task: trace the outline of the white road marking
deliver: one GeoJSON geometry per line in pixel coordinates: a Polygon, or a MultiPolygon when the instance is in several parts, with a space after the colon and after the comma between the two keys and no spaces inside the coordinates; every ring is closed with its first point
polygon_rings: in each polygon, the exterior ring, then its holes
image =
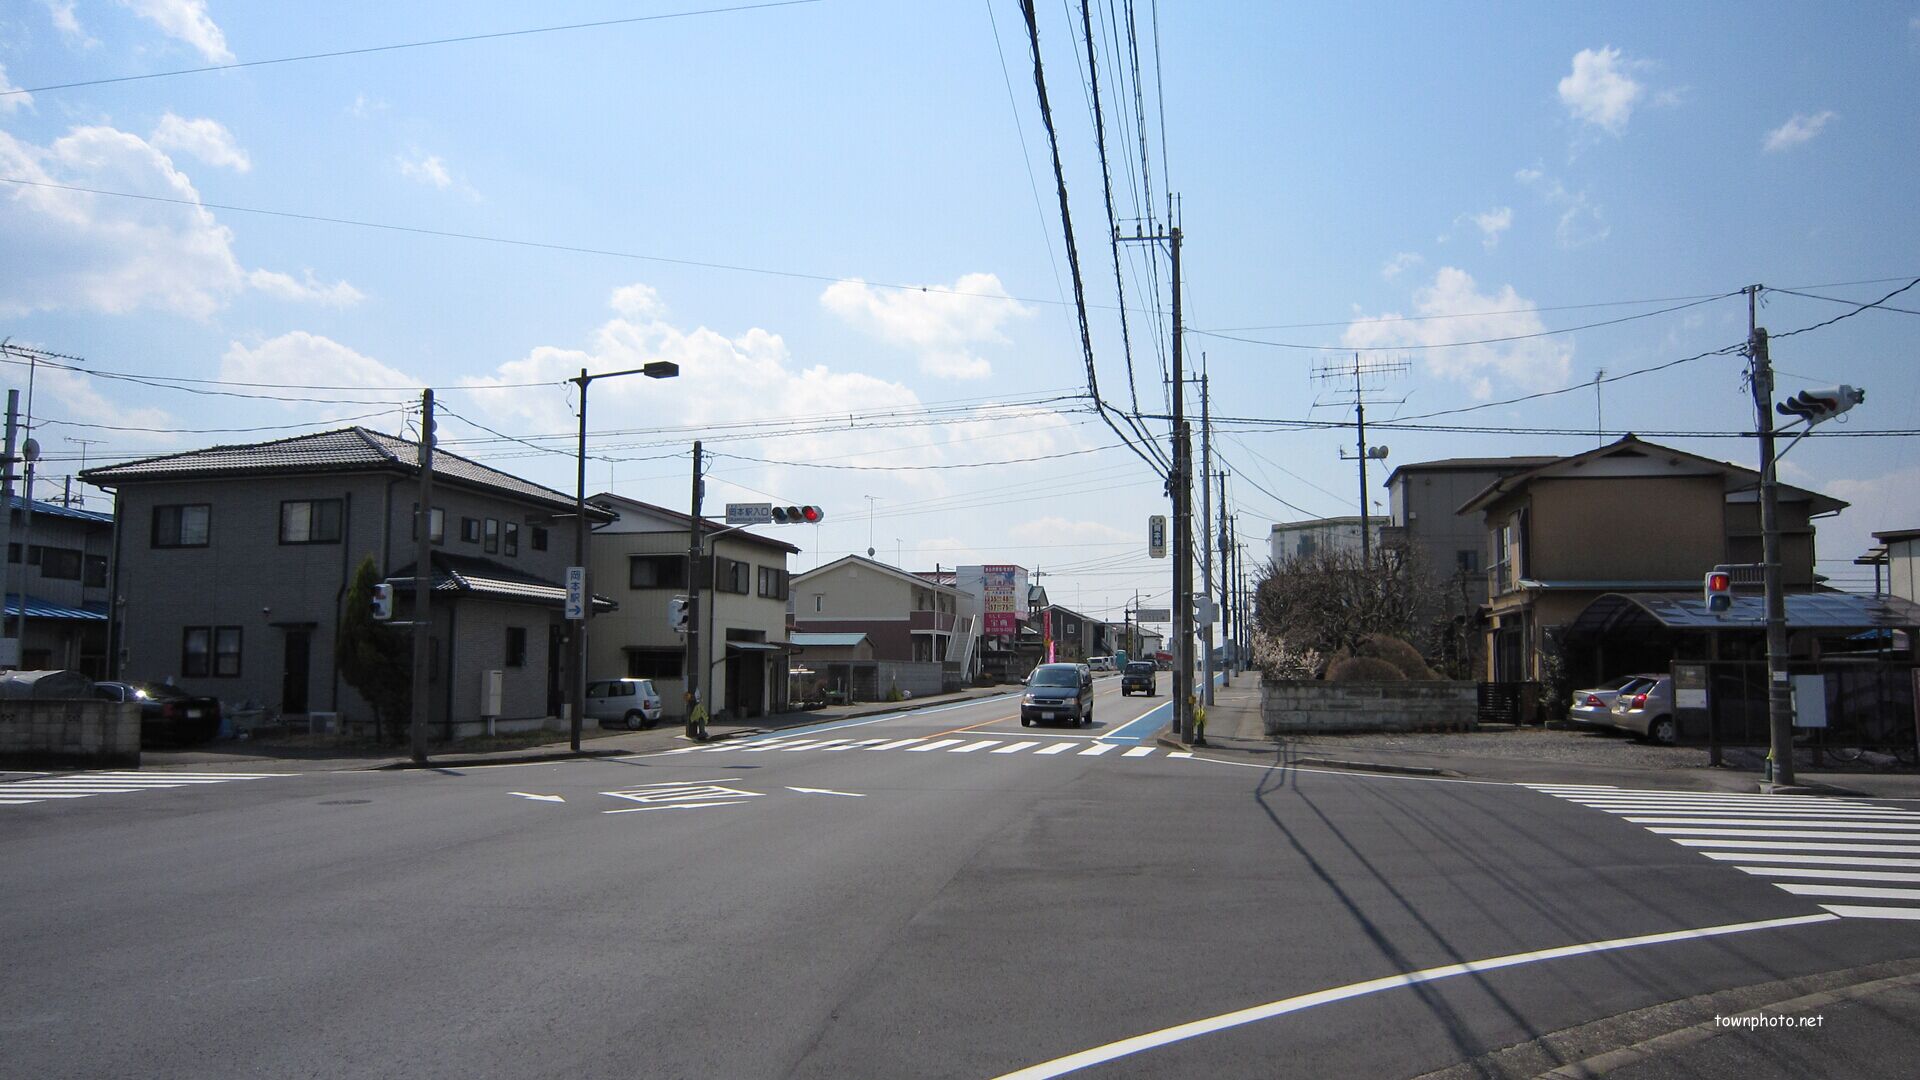
{"type": "Polygon", "coordinates": [[[940,740],[916,746],[909,747],[906,752],[927,752],[961,744],[966,740],[956,738],[940,740]]]}
{"type": "Polygon", "coordinates": [[[1738,866],[1740,870],[1756,876],[1831,879],[1838,881],[1874,881],[1888,883],[1920,883],[1920,873],[1832,869],[1809,867],[1758,866],[1738,866]]]}
{"type": "Polygon", "coordinates": [[[1008,754],[1042,745],[1037,741],[1022,741],[1012,743],[990,752],[994,754],[1008,754]]]}
{"type": "Polygon", "coordinates": [[[872,739],[856,740],[847,741],[841,745],[828,747],[826,752],[832,752],[858,748],[872,747],[888,740],[877,738],[872,739]]]}
{"type": "Polygon", "coordinates": [[[1877,906],[1867,906],[1822,904],[1820,906],[1829,912],[1842,917],[1906,920],[1920,920],[1920,909],[1877,906]]]}
{"type": "Polygon", "coordinates": [[[1920,842],[1920,833],[1894,833],[1867,835],[1852,831],[1775,829],[1727,829],[1680,827],[1655,827],[1647,830],[1657,835],[1678,836],[1750,837],[1760,839],[1777,839],[1806,840],[1832,839],[1836,840],[1861,839],[1920,842]]]}
{"type": "Polygon", "coordinates": [[[1780,882],[1777,887],[1797,895],[1816,896],[1829,896],[1862,899],[1920,900],[1920,889],[1817,884],[1807,884],[1780,882]]]}
{"type": "Polygon", "coordinates": [[[833,739],[817,743],[802,743],[781,747],[783,751],[790,752],[803,749],[824,749],[835,748],[835,744],[845,743],[851,740],[833,739]]]}
{"type": "Polygon", "coordinates": [[[1057,743],[1046,747],[1035,752],[1037,756],[1041,756],[1059,754],[1074,749],[1074,743],[1057,743]]]}
{"type": "Polygon", "coordinates": [[[1790,864],[1908,867],[1920,867],[1920,859],[1892,858],[1882,858],[1859,856],[1805,855],[1738,851],[1734,852],[1710,852],[1700,852],[1710,859],[1721,861],[1760,862],[1790,864]]]}
{"type": "Polygon", "coordinates": [[[1507,955],[1425,969],[1344,985],[1190,1022],[1110,1043],[1002,1075],[998,1080],[1043,1080],[1181,1041],[1323,1005],[1461,975],[1637,947],[1833,921],[1840,917],[1831,912],[1818,914],[1611,939],[1507,955]]]}
{"type": "Polygon", "coordinates": [[[799,748],[814,745],[824,740],[805,740],[803,741],[775,742],[761,743],[741,748],[743,752],[762,752],[775,749],[786,750],[799,748]]]}
{"type": "Polygon", "coordinates": [[[1794,828],[1826,828],[1860,830],[1891,830],[1920,828],[1920,821],[1903,821],[1795,819],[1783,822],[1776,819],[1744,819],[1665,817],[1633,817],[1625,819],[1631,823],[1668,826],[1751,826],[1784,824],[1794,828]]]}
{"type": "Polygon", "coordinates": [[[1183,751],[1175,751],[1168,754],[1172,758],[1191,758],[1194,756],[1191,752],[1183,751]]]}
{"type": "Polygon", "coordinates": [[[818,789],[806,787],[791,787],[787,789],[799,793],[823,794],[821,795],[852,797],[867,797],[862,793],[856,793],[825,789],[818,789]]]}
{"type": "Polygon", "coordinates": [[[564,796],[513,791],[508,794],[531,800],[560,803],[565,803],[564,796]]]}
{"type": "Polygon", "coordinates": [[[721,806],[738,805],[747,801],[742,799],[720,802],[711,801],[707,802],[672,804],[656,806],[645,806],[602,811],[603,814],[620,814],[664,810],[690,810],[721,806]]]}
{"type": "Polygon", "coordinates": [[[1002,740],[986,740],[951,749],[950,753],[962,754],[975,752],[980,750],[999,745],[1002,740]]]}
{"type": "MultiPolygon", "coordinates": [[[[1670,818],[1694,815],[1712,815],[1750,820],[1774,820],[1791,821],[1813,818],[1843,819],[1865,821],[1877,820],[1890,821],[1920,821],[1920,815],[1908,811],[1831,809],[1827,810],[1780,810],[1770,811],[1758,809],[1707,807],[1666,810],[1636,809],[1609,809],[1604,812],[1620,816],[1643,814],[1670,818]]],[[[1627,818],[1637,822],[1641,818],[1627,818]]]]}
{"type": "Polygon", "coordinates": [[[1099,756],[1117,748],[1118,744],[1110,743],[1097,743],[1080,751],[1078,756],[1099,756]]]}
{"type": "Polygon", "coordinates": [[[925,741],[925,737],[915,737],[893,741],[871,747],[872,750],[881,751],[909,747],[925,741]]]}
{"type": "Polygon", "coordinates": [[[1155,747],[1137,746],[1123,752],[1122,757],[1127,758],[1145,757],[1154,753],[1155,747]]]}
{"type": "Polygon", "coordinates": [[[1920,854],[1920,845],[1815,843],[1744,841],[1712,839],[1675,839],[1675,843],[1688,847],[1703,848],[1750,848],[1769,851],[1820,851],[1893,854],[1920,854]]]}

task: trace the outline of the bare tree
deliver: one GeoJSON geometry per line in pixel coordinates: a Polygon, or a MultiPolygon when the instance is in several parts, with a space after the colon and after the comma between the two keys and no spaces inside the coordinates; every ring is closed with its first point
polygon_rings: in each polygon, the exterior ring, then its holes
{"type": "Polygon", "coordinates": [[[1327,658],[1356,651],[1365,639],[1377,634],[1410,642],[1424,651],[1428,618],[1435,603],[1415,550],[1386,546],[1365,559],[1358,551],[1339,549],[1323,550],[1268,564],[1256,590],[1256,623],[1261,632],[1293,654],[1314,653],[1327,658]]]}

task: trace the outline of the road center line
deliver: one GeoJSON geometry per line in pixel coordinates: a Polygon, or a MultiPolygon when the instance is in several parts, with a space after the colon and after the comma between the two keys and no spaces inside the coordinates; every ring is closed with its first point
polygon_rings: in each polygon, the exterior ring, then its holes
{"type": "Polygon", "coordinates": [[[1039,1080],[1058,1076],[1184,1040],[1323,1005],[1461,975],[1642,946],[1716,937],[1759,930],[1814,924],[1837,920],[1838,916],[1828,913],[1716,926],[1592,942],[1512,954],[1425,969],[1326,989],[1182,1024],[1092,1048],[1003,1075],[996,1080],[1039,1080]]]}

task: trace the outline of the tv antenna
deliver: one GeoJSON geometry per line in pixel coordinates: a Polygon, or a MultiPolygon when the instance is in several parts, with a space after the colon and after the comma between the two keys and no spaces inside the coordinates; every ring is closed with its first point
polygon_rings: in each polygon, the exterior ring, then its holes
{"type": "Polygon", "coordinates": [[[1325,385],[1346,384],[1331,392],[1324,401],[1317,400],[1313,408],[1352,405],[1355,413],[1357,451],[1352,457],[1341,451],[1341,459],[1358,461],[1360,493],[1361,543],[1364,564],[1371,564],[1371,531],[1367,466],[1369,460],[1384,461],[1389,454],[1386,445],[1369,447],[1365,441],[1365,404],[1399,404],[1406,398],[1391,399],[1383,397],[1388,379],[1409,373],[1410,365],[1406,358],[1366,357],[1356,351],[1350,360],[1317,362],[1312,372],[1314,380],[1325,385]]]}

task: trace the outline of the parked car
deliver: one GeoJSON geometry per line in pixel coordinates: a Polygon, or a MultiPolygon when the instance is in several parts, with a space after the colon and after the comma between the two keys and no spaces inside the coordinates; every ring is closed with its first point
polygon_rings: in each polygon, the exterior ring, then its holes
{"type": "Polygon", "coordinates": [[[1129,661],[1122,674],[1121,692],[1124,697],[1138,691],[1142,692],[1151,697],[1157,695],[1157,667],[1152,661],[1129,661]]]}
{"type": "Polygon", "coordinates": [[[1676,741],[1677,731],[1673,715],[1673,695],[1670,675],[1640,677],[1620,690],[1611,708],[1613,723],[1617,727],[1640,734],[1658,744],[1671,745],[1676,741]]]}
{"type": "Polygon", "coordinates": [[[1574,691],[1569,709],[1569,719],[1594,726],[1613,727],[1611,708],[1619,692],[1625,687],[1639,680],[1656,677],[1643,675],[1630,675],[1617,678],[1592,688],[1574,691]]]}
{"type": "Polygon", "coordinates": [[[1090,657],[1087,661],[1087,666],[1095,673],[1115,671],[1114,661],[1111,656],[1090,657]]]}
{"type": "Polygon", "coordinates": [[[142,745],[195,744],[210,740],[218,734],[221,722],[221,707],[218,698],[188,694],[179,688],[164,684],[104,681],[93,684],[95,696],[101,700],[137,703],[140,707],[142,745]]]}
{"type": "Polygon", "coordinates": [[[1091,670],[1085,665],[1067,663],[1041,664],[1029,675],[1021,705],[1021,719],[1023,726],[1033,726],[1037,723],[1059,721],[1074,725],[1091,724],[1093,717],[1093,691],[1091,670]]]}
{"type": "Polygon", "coordinates": [[[634,678],[594,681],[588,685],[584,715],[599,722],[602,727],[620,725],[632,729],[652,728],[663,717],[663,704],[650,679],[634,678]]]}

